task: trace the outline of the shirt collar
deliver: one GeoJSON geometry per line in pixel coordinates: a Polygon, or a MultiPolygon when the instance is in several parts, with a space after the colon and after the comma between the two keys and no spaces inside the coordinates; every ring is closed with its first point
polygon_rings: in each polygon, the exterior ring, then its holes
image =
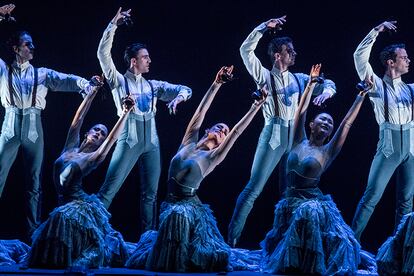
{"type": "Polygon", "coordinates": [[[393,86],[398,85],[402,82],[402,81],[401,77],[395,78],[396,79],[391,79],[391,77],[387,75],[384,75],[384,78],[383,78],[385,82],[386,82],[393,85],[393,86]]]}
{"type": "Polygon", "coordinates": [[[12,65],[13,67],[21,70],[22,71],[26,69],[30,66],[30,62],[28,61],[25,62],[21,64],[18,64],[17,61],[14,61],[12,65]]]}
{"type": "Polygon", "coordinates": [[[284,77],[285,76],[289,74],[289,71],[287,70],[283,71],[283,72],[278,69],[279,68],[273,67],[271,72],[276,75],[280,75],[284,77]]]}
{"type": "Polygon", "coordinates": [[[139,81],[142,77],[142,74],[140,74],[136,75],[129,70],[127,70],[125,74],[125,77],[129,78],[135,81],[139,81]]]}

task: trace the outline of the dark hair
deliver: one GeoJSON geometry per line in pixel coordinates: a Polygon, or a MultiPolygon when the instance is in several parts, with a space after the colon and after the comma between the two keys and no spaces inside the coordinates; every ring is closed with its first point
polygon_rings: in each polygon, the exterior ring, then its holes
{"type": "Polygon", "coordinates": [[[269,42],[268,49],[268,54],[271,60],[272,65],[273,64],[275,59],[274,57],[275,53],[280,53],[282,50],[282,46],[285,45],[287,46],[290,43],[292,43],[292,39],[289,37],[278,37],[273,39],[269,42]]]}
{"type": "Polygon", "coordinates": [[[139,50],[147,48],[145,44],[139,43],[134,43],[128,46],[127,46],[124,52],[124,60],[129,67],[130,61],[131,59],[136,57],[138,53],[139,50]]]}
{"type": "Polygon", "coordinates": [[[13,46],[18,46],[20,45],[21,37],[25,35],[27,35],[31,37],[30,33],[26,31],[17,31],[12,34],[7,41],[7,45],[11,50],[13,46]]]}
{"type": "Polygon", "coordinates": [[[7,38],[3,44],[2,42],[2,53],[3,55],[4,52],[4,56],[2,55],[2,56],[6,64],[10,64],[14,61],[15,57],[15,53],[13,47],[15,46],[19,46],[21,41],[21,37],[25,35],[27,35],[31,37],[31,35],[29,32],[20,30],[16,31],[17,30],[13,30],[13,31],[8,33],[7,38]]]}
{"type": "Polygon", "coordinates": [[[401,44],[393,44],[386,47],[381,51],[379,57],[382,64],[386,67],[387,67],[387,61],[390,59],[394,61],[395,63],[396,59],[396,55],[397,57],[396,50],[399,49],[405,49],[405,44],[399,43],[401,44]]]}

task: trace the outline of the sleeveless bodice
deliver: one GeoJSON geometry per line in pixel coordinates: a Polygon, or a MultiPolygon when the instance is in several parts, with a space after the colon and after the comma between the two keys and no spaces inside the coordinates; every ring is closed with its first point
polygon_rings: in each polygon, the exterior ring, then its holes
{"type": "Polygon", "coordinates": [[[298,156],[295,152],[291,152],[288,156],[287,170],[288,184],[289,187],[298,188],[312,188],[317,187],[319,182],[319,178],[322,172],[322,167],[318,160],[311,156],[309,156],[300,161],[298,156]]]}
{"type": "Polygon", "coordinates": [[[81,170],[79,166],[76,162],[64,160],[61,156],[55,161],[54,166],[54,181],[58,194],[60,203],[66,203],[74,200],[86,198],[84,197],[88,195],[84,191],[82,187],[82,180],[83,176],[81,170]]]}
{"type": "Polygon", "coordinates": [[[199,164],[196,159],[190,157],[185,159],[184,160],[181,154],[180,150],[174,157],[171,161],[169,169],[169,174],[168,189],[169,193],[173,193],[177,195],[189,195],[187,194],[195,195],[195,191],[199,188],[200,184],[203,179],[203,173],[199,164]]]}

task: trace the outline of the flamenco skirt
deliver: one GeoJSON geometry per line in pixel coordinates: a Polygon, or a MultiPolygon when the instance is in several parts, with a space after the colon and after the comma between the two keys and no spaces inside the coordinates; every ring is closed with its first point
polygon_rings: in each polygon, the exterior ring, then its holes
{"type": "Polygon", "coordinates": [[[413,252],[414,244],[414,213],[410,213],[403,217],[394,236],[388,238],[378,251],[376,258],[378,267],[379,274],[384,275],[396,275],[405,274],[414,275],[414,250],[413,252]]]}
{"type": "Polygon", "coordinates": [[[101,267],[106,266],[123,266],[129,255],[129,246],[125,243],[121,234],[113,229],[109,223],[110,215],[95,195],[91,195],[81,200],[76,200],[56,208],[50,213],[49,218],[37,228],[32,237],[32,247],[29,253],[28,264],[31,267],[39,267],[58,268],[72,266],[101,267]]]}
{"type": "Polygon", "coordinates": [[[232,249],[225,242],[217,227],[216,221],[208,205],[202,204],[196,196],[191,198],[183,199],[171,202],[163,202],[161,208],[159,231],[148,231],[142,234],[135,251],[125,265],[131,268],[141,268],[154,271],[187,272],[203,272],[220,271],[243,270],[259,270],[260,255],[260,251],[251,251],[243,249],[232,249]]]}
{"type": "Polygon", "coordinates": [[[0,240],[0,266],[4,266],[11,265],[21,264],[24,260],[30,248],[28,245],[18,240],[0,240]]]}
{"type": "Polygon", "coordinates": [[[313,197],[306,196],[288,197],[280,201],[275,208],[275,216],[273,228],[266,236],[265,240],[261,243],[264,253],[263,261],[261,265],[264,272],[273,273],[291,273],[332,275],[355,274],[358,270],[358,265],[363,257],[364,263],[371,272],[375,271],[375,260],[370,254],[361,252],[359,244],[350,228],[344,221],[338,209],[329,195],[323,195],[318,188],[313,197]]]}

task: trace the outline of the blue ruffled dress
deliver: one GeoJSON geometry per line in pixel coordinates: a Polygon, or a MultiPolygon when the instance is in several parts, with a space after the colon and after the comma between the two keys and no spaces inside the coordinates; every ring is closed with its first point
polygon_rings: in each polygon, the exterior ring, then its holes
{"type": "Polygon", "coordinates": [[[261,254],[260,250],[254,251],[230,248],[225,242],[217,227],[216,220],[209,206],[201,202],[197,196],[196,192],[203,178],[203,173],[196,160],[182,160],[178,153],[173,159],[170,164],[167,199],[161,205],[160,223],[158,231],[148,231],[143,234],[137,244],[137,249],[126,263],[126,267],[145,269],[155,271],[184,272],[202,272],[244,270],[259,270],[259,263],[261,254]]]}
{"type": "Polygon", "coordinates": [[[381,275],[399,275],[403,274],[408,275],[414,275],[414,213],[409,213],[403,217],[394,236],[388,238],[378,251],[376,258],[378,267],[378,273],[381,275]]]}
{"type": "Polygon", "coordinates": [[[31,267],[36,267],[59,268],[71,266],[101,267],[110,266],[123,266],[129,257],[129,252],[134,250],[126,243],[125,243],[121,234],[112,228],[109,222],[110,215],[98,198],[94,195],[89,195],[84,192],[82,188],[82,173],[76,162],[65,162],[61,159],[58,159],[55,164],[55,176],[60,179],[55,179],[55,183],[65,182],[65,184],[60,191],[65,204],[56,208],[49,214],[49,218],[38,227],[32,237],[32,247],[29,253],[28,264],[31,267]]]}
{"type": "Polygon", "coordinates": [[[273,228],[266,236],[265,240],[261,244],[263,249],[264,257],[261,265],[264,272],[279,274],[290,273],[331,275],[356,274],[361,263],[365,264],[365,269],[375,273],[375,260],[370,254],[362,251],[358,242],[355,238],[353,232],[345,222],[330,195],[323,195],[318,186],[321,167],[316,159],[309,157],[300,162],[295,154],[291,153],[288,159],[288,186],[285,198],[278,202],[275,208],[275,214],[273,228]],[[313,176],[307,178],[303,175],[313,176]]]}
{"type": "Polygon", "coordinates": [[[24,261],[30,248],[27,244],[18,240],[0,240],[0,266],[3,266],[20,264],[24,263],[24,261]]]}

